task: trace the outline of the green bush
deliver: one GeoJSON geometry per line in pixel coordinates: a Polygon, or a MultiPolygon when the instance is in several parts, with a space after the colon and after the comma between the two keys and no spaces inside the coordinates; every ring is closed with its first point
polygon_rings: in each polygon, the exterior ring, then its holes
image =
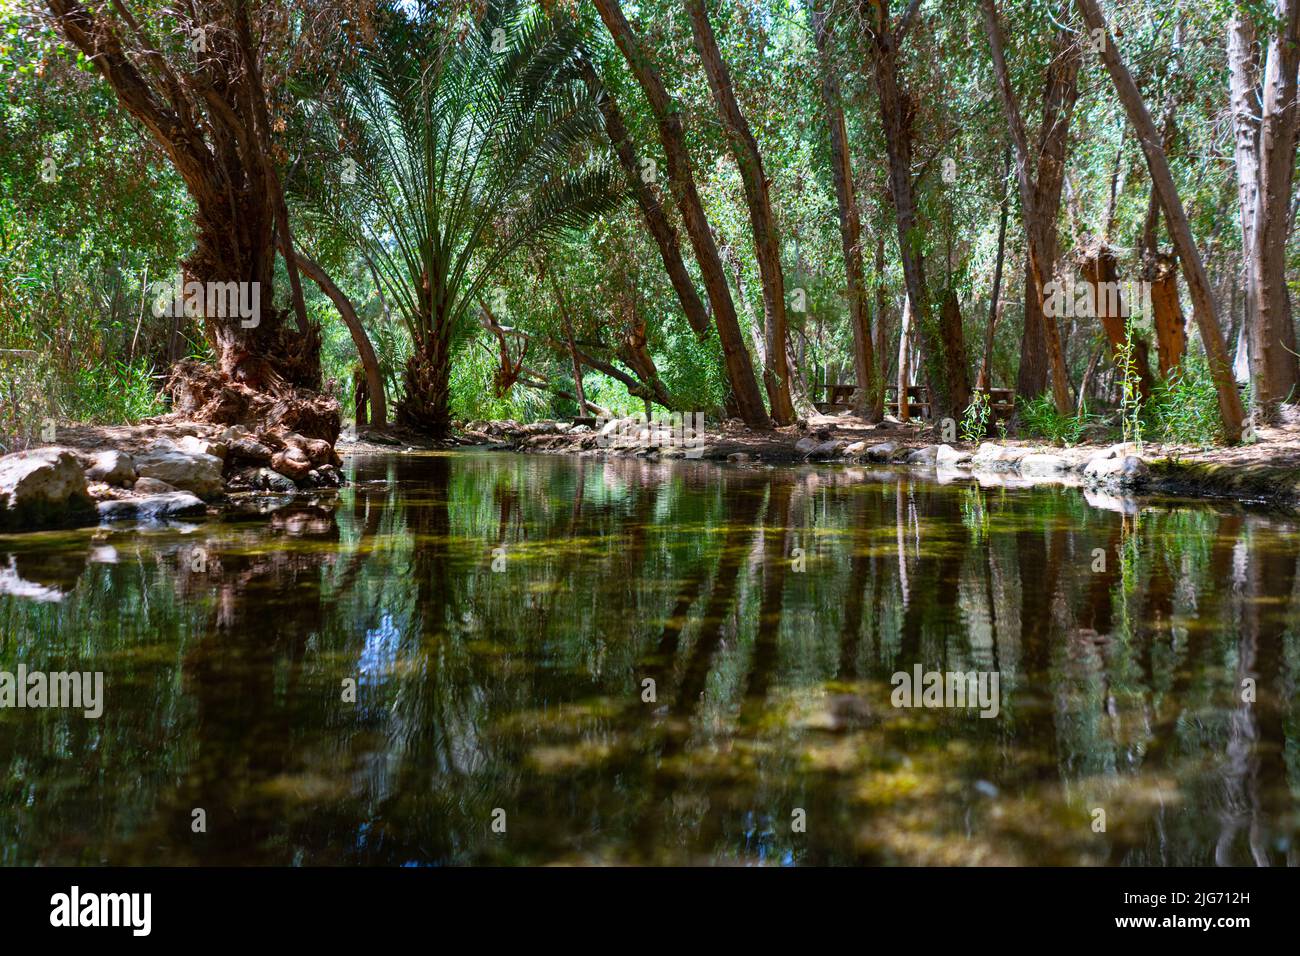
{"type": "Polygon", "coordinates": [[[980,443],[987,434],[989,421],[992,413],[989,397],[987,392],[978,391],[973,394],[971,402],[965,410],[960,428],[961,441],[970,444],[980,443]]]}
{"type": "Polygon", "coordinates": [[[1167,380],[1157,383],[1144,409],[1146,425],[1166,443],[1208,446],[1221,443],[1224,438],[1218,404],[1217,391],[1204,356],[1188,355],[1178,372],[1167,380]]]}
{"type": "Polygon", "coordinates": [[[1061,415],[1057,410],[1051,395],[1045,394],[1033,399],[1020,399],[1020,426],[1023,433],[1050,441],[1054,444],[1073,445],[1081,441],[1091,420],[1085,407],[1079,415],[1061,415]]]}

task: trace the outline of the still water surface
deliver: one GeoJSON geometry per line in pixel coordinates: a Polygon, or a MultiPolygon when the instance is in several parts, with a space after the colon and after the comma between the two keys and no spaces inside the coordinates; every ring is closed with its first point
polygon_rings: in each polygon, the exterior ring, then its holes
{"type": "Polygon", "coordinates": [[[884,471],[458,454],[418,454],[354,459],[351,486],[330,497],[261,502],[262,512],[189,526],[0,537],[0,669],[104,671],[104,715],[96,721],[66,710],[0,710],[0,862],[7,864],[971,864],[1246,865],[1300,863],[1300,612],[1295,519],[1223,504],[1103,499],[1060,488],[985,488],[884,471]],[[1002,700],[995,719],[967,709],[893,708],[891,675],[922,670],[997,672],[1002,700]],[[207,832],[194,833],[195,808],[204,810],[207,832]]]}

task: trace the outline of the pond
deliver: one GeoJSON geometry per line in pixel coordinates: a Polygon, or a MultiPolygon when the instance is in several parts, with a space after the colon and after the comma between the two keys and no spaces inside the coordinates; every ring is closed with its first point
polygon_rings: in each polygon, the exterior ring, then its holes
{"type": "Polygon", "coordinates": [[[267,500],[206,524],[0,536],[0,672],[103,672],[102,715],[57,707],[0,709],[0,862],[7,864],[990,864],[1207,865],[1299,862],[1300,754],[1296,520],[1288,516],[1205,502],[1100,498],[1062,487],[984,487],[894,471],[460,453],[413,453],[352,459],[349,488],[323,497],[267,500]],[[904,694],[899,676],[977,674],[997,705],[904,694]]]}

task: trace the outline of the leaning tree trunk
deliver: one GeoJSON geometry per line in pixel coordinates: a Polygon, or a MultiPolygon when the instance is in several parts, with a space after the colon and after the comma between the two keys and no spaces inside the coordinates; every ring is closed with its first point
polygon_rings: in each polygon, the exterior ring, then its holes
{"type": "MultiPolygon", "coordinates": [[[[351,302],[321,266],[300,251],[295,251],[296,263],[303,273],[313,280],[332,301],[349,330],[363,368],[370,408],[368,424],[382,428],[387,423],[387,410],[383,379],[377,357],[370,339],[351,302]]],[[[358,418],[357,425],[367,424],[358,418]]]]}
{"type": "Polygon", "coordinates": [[[765,408],[729,290],[725,271],[696,187],[679,108],[670,98],[658,71],[628,22],[618,0],[594,0],[598,12],[645,94],[655,118],[667,161],[669,178],[709,296],[724,358],[729,385],[737,409],[746,423],[754,428],[769,428],[771,420],[765,408]]]}
{"type": "Polygon", "coordinates": [[[774,423],[781,426],[792,424],[796,417],[790,390],[790,374],[785,349],[787,325],[786,300],[780,238],[771,204],[768,182],[757,143],[736,99],[730,75],[719,49],[703,0],[685,0],[696,45],[734,159],[739,169],[744,188],[762,286],[766,351],[764,382],[774,423]]]}
{"type": "Polygon", "coordinates": [[[826,111],[831,150],[832,172],[837,197],[842,253],[844,260],[851,329],[853,338],[855,373],[858,385],[855,412],[868,421],[880,421],[883,416],[884,398],[883,381],[878,373],[872,339],[871,324],[864,278],[861,220],[856,200],[845,118],[839,81],[831,56],[830,43],[830,27],[825,14],[809,5],[809,14],[818,52],[823,102],[826,111]]]}
{"type": "Polygon", "coordinates": [[[1121,59],[1096,0],[1076,0],[1088,29],[1098,31],[1103,38],[1101,56],[1120,100],[1138,136],[1165,214],[1166,223],[1189,288],[1195,317],[1217,392],[1219,409],[1226,438],[1231,443],[1239,442],[1243,429],[1244,410],[1232,374],[1231,361],[1225,344],[1208,278],[1162,146],[1160,136],[1131,75],[1121,59]]]}
{"type": "Polygon", "coordinates": [[[586,85],[596,98],[604,120],[605,131],[619,159],[650,232],[655,241],[668,276],[692,330],[700,337],[707,336],[711,326],[710,318],[683,260],[677,231],[666,215],[649,165],[642,167],[620,108],[610,92],[605,89],[592,63],[584,57],[580,63],[586,85]]]}

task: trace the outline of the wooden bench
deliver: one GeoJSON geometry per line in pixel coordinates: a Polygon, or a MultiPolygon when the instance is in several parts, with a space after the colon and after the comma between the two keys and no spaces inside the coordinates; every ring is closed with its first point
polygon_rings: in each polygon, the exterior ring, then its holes
{"type": "MultiPolygon", "coordinates": [[[[989,388],[987,389],[973,389],[973,393],[985,393],[988,397],[991,410],[995,419],[1009,418],[1015,409],[1015,390],[1010,388],[989,388]]],[[[929,388],[923,385],[911,385],[907,390],[909,413],[929,419],[931,406],[929,388]]],[[[898,416],[897,386],[886,386],[886,406],[888,411],[898,416]]]]}
{"type": "Polygon", "coordinates": [[[857,390],[857,386],[852,383],[841,383],[837,384],[819,384],[814,386],[814,397],[819,393],[825,393],[825,399],[821,401],[813,400],[814,407],[823,414],[831,414],[851,408],[854,400],[854,394],[857,390]]]}
{"type": "MultiPolygon", "coordinates": [[[[914,415],[924,418],[930,418],[930,394],[928,386],[918,384],[907,386],[907,401],[909,412],[909,416],[914,415]]],[[[887,385],[885,390],[886,398],[886,410],[896,417],[899,415],[898,389],[896,385],[887,385]]]]}

